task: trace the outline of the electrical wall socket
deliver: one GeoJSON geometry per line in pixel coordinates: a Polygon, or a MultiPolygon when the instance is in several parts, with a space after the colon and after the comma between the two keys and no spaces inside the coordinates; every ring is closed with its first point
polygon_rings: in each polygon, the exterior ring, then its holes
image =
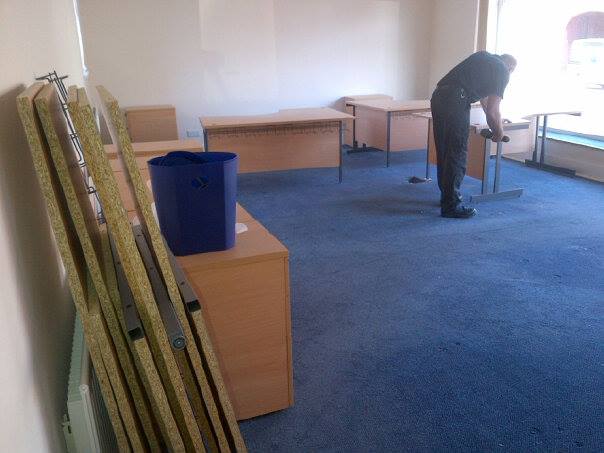
{"type": "Polygon", "coordinates": [[[201,137],[201,131],[199,130],[186,130],[186,135],[188,138],[201,137]]]}

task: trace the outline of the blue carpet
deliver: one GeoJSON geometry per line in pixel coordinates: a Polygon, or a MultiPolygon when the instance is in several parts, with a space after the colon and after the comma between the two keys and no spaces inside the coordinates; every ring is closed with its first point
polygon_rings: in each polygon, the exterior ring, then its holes
{"type": "MultiPolygon", "coordinates": [[[[345,155],[344,183],[337,184],[337,169],[322,169],[241,175],[239,182],[239,201],[290,249],[292,301],[295,407],[241,423],[250,452],[532,452],[604,452],[604,186],[579,179],[566,178],[504,161],[502,188],[525,187],[525,194],[519,199],[477,205],[479,216],[468,221],[439,218],[437,184],[408,185],[407,176],[423,174],[423,152],[393,154],[393,166],[385,169],[383,153],[345,155]]],[[[466,177],[464,194],[479,193],[480,182],[466,177]]]]}

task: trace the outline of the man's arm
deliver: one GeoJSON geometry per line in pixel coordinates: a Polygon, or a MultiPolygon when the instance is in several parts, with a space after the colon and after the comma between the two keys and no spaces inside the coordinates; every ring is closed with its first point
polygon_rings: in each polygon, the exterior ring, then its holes
{"type": "MultiPolygon", "coordinates": [[[[488,97],[487,97],[480,99],[480,103],[485,114],[487,113],[488,97]]],[[[508,119],[504,118],[502,120],[503,125],[504,124],[511,123],[512,121],[508,119]]]]}
{"type": "Polygon", "coordinates": [[[483,99],[481,99],[481,103],[485,111],[487,122],[489,126],[493,133],[492,141],[499,142],[503,137],[503,128],[501,115],[500,110],[500,103],[502,99],[501,97],[494,95],[490,95],[486,100],[486,109],[483,103],[483,99]]]}

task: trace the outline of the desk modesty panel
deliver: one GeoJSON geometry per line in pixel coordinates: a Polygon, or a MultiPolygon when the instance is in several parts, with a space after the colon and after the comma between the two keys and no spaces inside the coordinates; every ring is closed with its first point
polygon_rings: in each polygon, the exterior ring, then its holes
{"type": "Polygon", "coordinates": [[[316,109],[289,109],[266,115],[207,117],[200,118],[204,134],[205,149],[209,151],[232,151],[239,155],[239,173],[309,168],[337,167],[341,165],[341,144],[344,120],[352,119],[352,116],[329,108],[316,109]]]}

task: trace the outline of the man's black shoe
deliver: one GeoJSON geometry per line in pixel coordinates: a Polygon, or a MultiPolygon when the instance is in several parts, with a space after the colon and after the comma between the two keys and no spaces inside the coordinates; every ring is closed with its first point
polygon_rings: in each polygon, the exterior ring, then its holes
{"type": "MultiPolygon", "coordinates": [[[[441,194],[440,201],[440,206],[443,207],[446,205],[446,201],[444,195],[441,194]]],[[[462,200],[462,197],[459,197],[458,202],[459,204],[462,200]]]]}
{"type": "Polygon", "coordinates": [[[445,210],[441,210],[441,216],[447,218],[453,218],[466,219],[475,216],[477,212],[476,209],[466,206],[460,205],[452,209],[445,210]]]}

